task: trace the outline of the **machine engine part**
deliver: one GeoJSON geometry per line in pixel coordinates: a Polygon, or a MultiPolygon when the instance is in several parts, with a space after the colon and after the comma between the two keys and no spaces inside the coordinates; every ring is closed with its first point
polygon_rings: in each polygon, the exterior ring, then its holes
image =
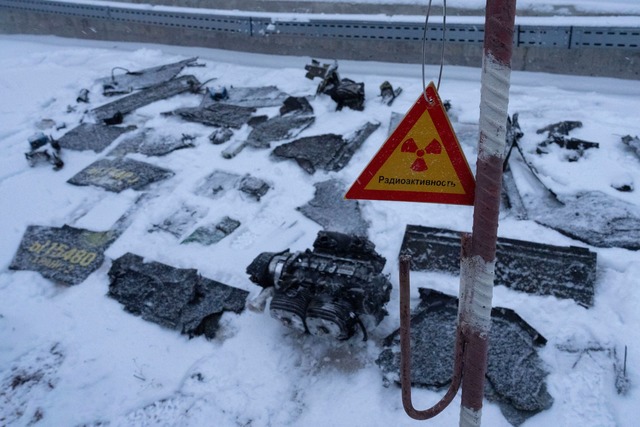
{"type": "Polygon", "coordinates": [[[290,328],[318,336],[330,336],[339,340],[349,339],[360,329],[367,340],[367,325],[377,325],[387,313],[384,307],[389,300],[392,285],[382,273],[386,260],[374,250],[374,244],[364,237],[320,230],[314,244],[314,251],[295,252],[285,251],[277,253],[267,252],[259,254],[247,268],[250,280],[266,289],[273,288],[273,296],[270,306],[270,315],[290,328]]]}

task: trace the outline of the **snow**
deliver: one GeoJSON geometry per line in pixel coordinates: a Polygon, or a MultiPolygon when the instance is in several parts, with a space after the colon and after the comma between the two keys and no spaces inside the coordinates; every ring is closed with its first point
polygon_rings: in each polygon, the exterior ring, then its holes
{"type": "MultiPolygon", "coordinates": [[[[21,426],[39,419],[39,425],[62,426],[89,425],[274,426],[419,426],[403,413],[399,387],[383,387],[381,372],[374,362],[381,350],[381,340],[398,327],[397,257],[406,223],[470,231],[473,208],[464,206],[368,201],[361,202],[365,218],[370,224],[369,237],[387,260],[385,271],[394,285],[387,316],[364,343],[356,339],[342,343],[296,334],[264,313],[224,314],[220,333],[215,339],[189,338],[125,312],[120,304],[107,296],[109,261],[129,252],[180,268],[196,268],[203,276],[258,294],[259,289],[249,281],[244,269],[262,251],[309,249],[321,227],[295,210],[313,198],[314,184],[335,177],[352,184],[386,138],[391,111],[406,113],[420,93],[421,69],[417,65],[339,61],[340,75],[366,84],[365,111],[335,111],[335,102],[323,95],[312,99],[317,122],[299,136],[329,133],[348,134],[371,119],[383,123],[341,172],[307,174],[293,162],[271,160],[268,150],[246,149],[230,161],[220,155],[226,145],[210,145],[208,127],[160,116],[161,112],[197,105],[200,98],[185,94],[155,103],[126,116],[125,122],[173,135],[196,134],[196,148],[180,150],[163,157],[131,156],[175,172],[175,176],[149,187],[154,196],[139,206],[127,231],[106,251],[107,261],[82,284],[71,287],[55,284],[35,272],[7,269],[29,224],[58,227],[67,224],[99,231],[108,229],[136,200],[140,192],[109,193],[97,187],[75,187],[65,181],[111,150],[117,142],[102,153],[63,150],[64,169],[54,172],[48,164],[30,168],[24,158],[29,139],[43,118],[68,125],[66,129],[44,131],[58,137],[80,122],[83,110],[66,111],[82,88],[90,89],[91,108],[107,102],[94,80],[108,75],[114,66],[135,70],[198,56],[207,67],[187,69],[202,82],[215,77],[215,85],[252,86],[274,85],[294,96],[314,95],[318,82],[304,79],[304,67],[311,58],[258,55],[209,49],[0,35],[0,142],[0,235],[0,424],[21,426]],[[168,233],[148,233],[149,228],[186,204],[206,207],[211,221],[229,214],[243,223],[234,233],[213,246],[183,245],[168,233]],[[258,203],[232,192],[215,201],[199,197],[192,190],[215,169],[259,177],[270,183],[271,191],[258,203]],[[378,87],[385,79],[404,90],[391,108],[378,102],[378,87]],[[30,389],[9,381],[19,373],[23,379],[42,378],[30,389]]],[[[549,340],[540,353],[549,371],[548,388],[555,401],[551,409],[531,418],[524,426],[636,426],[640,395],[638,388],[640,301],[640,254],[631,250],[591,248],[598,256],[595,307],[586,309],[569,300],[528,295],[496,286],[492,304],[513,309],[549,340]],[[626,396],[616,394],[611,348],[622,354],[628,345],[627,373],[632,387],[626,396]],[[562,349],[604,348],[582,353],[562,349]]],[[[593,189],[640,207],[639,192],[620,193],[610,186],[622,180],[640,183],[639,157],[620,142],[621,135],[640,135],[640,85],[639,81],[513,72],[509,113],[518,112],[525,136],[520,143],[547,185],[560,195],[593,189]],[[536,145],[545,138],[535,130],[562,120],[581,120],[584,125],[570,136],[601,143],[575,162],[568,162],[560,148],[542,156],[534,155],[536,145]]],[[[450,116],[469,164],[475,170],[481,70],[446,66],[439,95],[453,104],[450,116]]],[[[501,215],[499,236],[558,245],[588,246],[530,221],[518,220],[505,212],[501,215]]],[[[418,285],[457,295],[458,277],[433,273],[412,273],[412,299],[418,303],[418,285]]],[[[429,425],[450,427],[458,422],[460,397],[429,425]]],[[[495,404],[485,403],[483,424],[497,427],[509,425],[495,404]]],[[[436,402],[443,393],[414,389],[414,405],[422,409],[436,402]]],[[[615,7],[637,9],[635,0],[612,2],[615,7]]],[[[609,3],[583,2],[586,8],[595,9],[609,3]]],[[[427,76],[437,76],[437,67],[428,67],[427,76]]]]}

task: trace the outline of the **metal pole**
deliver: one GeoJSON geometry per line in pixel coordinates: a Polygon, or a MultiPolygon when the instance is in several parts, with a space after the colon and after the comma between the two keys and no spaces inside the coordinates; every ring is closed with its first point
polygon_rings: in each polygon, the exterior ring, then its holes
{"type": "Polygon", "coordinates": [[[460,421],[460,427],[480,426],[484,391],[484,382],[487,365],[488,339],[491,323],[491,313],[493,285],[495,274],[495,261],[503,161],[505,156],[506,127],[508,114],[508,96],[510,83],[511,63],[516,0],[487,0],[485,26],[484,51],[481,82],[480,129],[476,178],[476,189],[471,244],[462,250],[459,323],[466,341],[463,368],[462,399],[460,421]]]}

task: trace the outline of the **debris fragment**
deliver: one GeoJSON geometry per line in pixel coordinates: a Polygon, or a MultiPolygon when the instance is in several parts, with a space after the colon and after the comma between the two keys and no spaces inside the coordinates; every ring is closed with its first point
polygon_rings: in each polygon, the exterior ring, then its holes
{"type": "Polygon", "coordinates": [[[229,159],[234,157],[242,151],[247,145],[256,148],[269,148],[272,142],[292,138],[314,123],[315,119],[313,109],[305,97],[289,97],[284,100],[279,111],[279,115],[270,118],[266,116],[253,116],[248,124],[253,128],[245,141],[238,141],[225,149],[222,153],[223,157],[229,159]]]}
{"type": "Polygon", "coordinates": [[[147,156],[163,156],[177,150],[194,147],[193,136],[183,134],[180,139],[172,135],[162,134],[158,134],[148,129],[135,134],[130,137],[126,137],[123,141],[118,144],[116,148],[109,152],[109,156],[116,156],[121,157],[131,153],[138,153],[147,156]]]}
{"type": "Polygon", "coordinates": [[[46,162],[52,164],[55,171],[59,170],[65,165],[60,156],[61,148],[59,142],[54,140],[49,136],[47,136],[42,133],[38,133],[31,136],[28,141],[31,148],[29,152],[25,153],[25,156],[30,167],[34,167],[41,162],[46,162]],[[48,149],[44,148],[47,144],[52,148],[51,153],[48,149]]]}
{"type": "Polygon", "coordinates": [[[318,169],[329,171],[338,171],[345,167],[353,155],[370,135],[380,126],[380,122],[372,123],[368,122],[355,132],[346,138],[335,134],[328,134],[306,137],[295,140],[289,143],[278,146],[273,151],[272,155],[285,159],[294,159],[306,172],[313,174],[318,169]]]}
{"type": "Polygon", "coordinates": [[[316,77],[322,78],[318,86],[316,92],[328,95],[337,103],[337,110],[342,110],[345,106],[358,111],[363,111],[365,99],[364,83],[358,83],[347,78],[341,79],[337,71],[338,68],[337,61],[332,65],[326,64],[321,64],[316,60],[312,60],[311,64],[304,66],[308,73],[304,76],[312,80],[316,77]]]}
{"type": "Polygon", "coordinates": [[[629,147],[634,150],[637,156],[640,157],[640,138],[637,136],[632,137],[631,135],[626,135],[621,138],[622,142],[629,147]]]}
{"type": "Polygon", "coordinates": [[[101,124],[83,123],[69,131],[61,137],[58,141],[62,148],[81,151],[86,150],[92,150],[97,153],[101,152],[119,137],[125,133],[136,129],[135,125],[123,127],[115,126],[108,126],[101,124]]]}
{"type": "Polygon", "coordinates": [[[223,171],[217,170],[206,177],[200,185],[196,188],[195,193],[207,197],[214,199],[220,197],[230,190],[236,189],[240,191],[244,194],[257,201],[269,191],[270,185],[265,181],[259,178],[247,174],[243,176],[223,171]]]}
{"type": "Polygon", "coordinates": [[[237,129],[248,122],[251,116],[256,110],[252,107],[245,107],[221,103],[214,103],[206,107],[197,107],[181,108],[168,113],[163,113],[163,115],[175,115],[179,116],[184,120],[203,124],[208,126],[237,129]]]}
{"type": "Polygon", "coordinates": [[[114,67],[111,71],[111,76],[97,80],[98,83],[103,85],[103,95],[110,96],[124,94],[132,92],[134,90],[145,89],[165,82],[175,78],[185,67],[196,65],[197,57],[193,57],[185,60],[174,63],[157,66],[137,71],[130,71],[121,67],[114,67]],[[114,74],[116,70],[124,71],[124,73],[118,74],[114,74]]]}
{"type": "Polygon", "coordinates": [[[136,190],[142,189],[149,184],[165,179],[173,175],[172,171],[143,162],[125,158],[116,158],[114,159],[102,159],[93,163],[72,177],[67,182],[75,185],[84,186],[91,185],[104,188],[109,191],[116,192],[120,192],[130,188],[136,190]]]}
{"type": "Polygon", "coordinates": [[[103,122],[110,125],[122,123],[124,115],[125,115],[139,108],[159,100],[174,96],[187,91],[195,92],[199,88],[200,84],[198,80],[193,76],[189,75],[185,75],[147,88],[131,94],[91,110],[92,115],[99,121],[103,122]]]}
{"type": "Polygon", "coordinates": [[[84,88],[82,89],[81,89],[76,99],[76,102],[81,103],[89,103],[89,93],[88,89],[84,88]]]}
{"type": "Polygon", "coordinates": [[[208,209],[205,209],[194,206],[187,205],[183,205],[175,212],[165,219],[159,224],[154,224],[149,230],[149,232],[164,231],[178,238],[182,237],[186,232],[194,227],[200,219],[204,218],[208,212],[208,209]]]}
{"type": "Polygon", "coordinates": [[[314,198],[307,203],[297,209],[307,217],[321,225],[325,231],[335,231],[343,233],[366,236],[369,226],[368,222],[363,219],[359,202],[356,200],[348,200],[343,197],[346,191],[345,184],[336,179],[332,179],[314,184],[316,189],[314,198]]]}
{"type": "Polygon", "coordinates": [[[522,162],[514,162],[512,157],[507,158],[509,167],[527,175],[532,186],[529,194],[518,193],[529,218],[540,224],[553,229],[567,236],[597,247],[617,247],[635,250],[640,249],[640,212],[635,206],[597,191],[585,192],[572,195],[558,195],[546,186],[539,176],[536,170],[528,161],[518,142],[518,137],[510,141],[520,155],[522,162]]]}
{"type": "Polygon", "coordinates": [[[76,285],[82,282],[93,272],[101,266],[104,260],[104,252],[120,234],[114,231],[95,232],[66,225],[60,227],[32,226],[27,227],[14,258],[9,268],[13,270],[22,270],[37,271],[44,277],[59,283],[70,285],[76,285]]]}
{"type": "Polygon", "coordinates": [[[389,299],[392,286],[387,277],[381,274],[386,260],[376,252],[374,244],[364,237],[333,232],[320,231],[314,243],[314,249],[292,253],[288,250],[276,253],[263,252],[246,268],[251,281],[265,288],[274,287],[274,294],[270,304],[270,314],[285,325],[301,332],[344,340],[353,336],[359,327],[365,341],[367,337],[365,322],[375,327],[387,313],[384,307],[389,299]]]}
{"type": "Polygon", "coordinates": [[[232,87],[228,88],[224,87],[212,88],[208,88],[208,96],[205,96],[200,106],[204,108],[218,102],[237,106],[253,108],[274,107],[281,105],[289,95],[279,90],[276,86],[256,87],[232,87]]]}
{"type": "Polygon", "coordinates": [[[185,239],[182,242],[183,244],[196,242],[206,246],[217,243],[237,229],[241,224],[240,222],[232,218],[225,216],[220,222],[199,227],[185,239]]]}
{"type": "Polygon", "coordinates": [[[44,420],[43,425],[52,422],[46,418],[47,413],[37,402],[43,403],[61,389],[56,390],[61,381],[61,369],[66,357],[64,350],[59,343],[48,343],[42,346],[32,347],[24,354],[10,364],[6,363],[0,378],[0,406],[2,413],[0,420],[4,426],[15,425],[33,426],[44,420]]]}
{"type": "Polygon", "coordinates": [[[224,143],[230,140],[234,133],[231,129],[222,127],[221,128],[217,128],[209,135],[209,139],[213,145],[219,145],[224,143]]]}
{"type": "Polygon", "coordinates": [[[270,143],[294,137],[315,122],[315,118],[313,109],[306,98],[302,97],[289,97],[283,102],[279,111],[279,115],[268,119],[260,123],[254,124],[253,128],[246,143],[256,148],[266,148],[270,147],[270,143]]]}
{"type": "Polygon", "coordinates": [[[128,253],[114,260],[108,274],[110,282],[108,295],[124,305],[126,310],[147,320],[178,331],[191,337],[202,335],[208,338],[214,338],[219,327],[219,321],[223,313],[228,311],[239,313],[243,311],[248,292],[201,276],[193,269],[180,269],[157,262],[145,262],[141,256],[128,253]]]}
{"type": "Polygon", "coordinates": [[[616,375],[615,384],[618,394],[623,395],[627,395],[629,391],[630,387],[630,380],[627,373],[627,346],[625,345],[624,349],[624,353],[620,361],[616,350],[614,348],[614,368],[616,375]]]}
{"type": "MultiPolygon", "coordinates": [[[[546,344],[546,339],[512,310],[505,308],[493,308],[491,312],[492,322],[491,337],[489,341],[487,378],[485,394],[488,400],[497,402],[503,414],[511,424],[518,426],[532,416],[551,407],[554,398],[547,392],[546,381],[547,373],[537,352],[537,348],[546,344]]],[[[412,371],[411,383],[415,386],[437,389],[447,386],[452,377],[453,353],[457,316],[457,298],[429,289],[419,288],[421,302],[415,309],[411,319],[411,333],[412,349],[411,353],[412,371]]],[[[383,372],[385,381],[399,383],[400,350],[399,345],[399,329],[384,339],[384,348],[376,361],[383,372]]]]}
{"type": "Polygon", "coordinates": [[[380,86],[380,96],[383,103],[389,106],[391,106],[395,99],[401,94],[403,89],[401,88],[394,89],[390,82],[384,81],[380,86]]]}
{"type": "MultiPolygon", "coordinates": [[[[507,286],[512,289],[538,295],[550,295],[560,298],[570,298],[587,307],[593,306],[596,269],[597,254],[587,249],[573,246],[563,247],[505,238],[498,238],[495,271],[495,284],[507,286]]],[[[401,252],[412,256],[411,268],[415,271],[433,271],[460,274],[460,233],[450,230],[412,225],[407,225],[401,248],[401,252]]]]}
{"type": "Polygon", "coordinates": [[[599,144],[574,138],[569,138],[568,135],[571,130],[582,127],[582,122],[578,121],[562,121],[535,131],[539,134],[547,132],[547,139],[538,144],[536,152],[539,154],[548,154],[547,147],[551,144],[555,144],[563,148],[574,151],[574,152],[566,158],[570,161],[575,161],[582,156],[586,149],[595,148],[599,148],[599,144]]]}

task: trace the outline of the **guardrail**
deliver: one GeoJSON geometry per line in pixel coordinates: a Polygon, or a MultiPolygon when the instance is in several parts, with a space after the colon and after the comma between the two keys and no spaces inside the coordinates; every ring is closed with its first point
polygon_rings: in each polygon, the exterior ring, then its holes
{"type": "MultiPolygon", "coordinates": [[[[423,23],[407,22],[355,20],[351,19],[327,20],[312,19],[301,21],[288,21],[283,18],[275,18],[225,14],[221,15],[204,12],[193,12],[150,10],[134,5],[123,7],[41,0],[0,0],[0,8],[57,14],[71,16],[104,19],[123,22],[146,24],[211,31],[233,32],[256,37],[279,35],[330,38],[390,40],[422,40],[424,31],[423,23]]],[[[558,47],[572,49],[584,47],[640,49],[640,28],[585,27],[575,26],[554,27],[517,25],[514,40],[514,46],[527,46],[558,47]]],[[[484,36],[484,26],[480,24],[448,24],[446,30],[446,42],[457,43],[482,43],[484,36]]],[[[427,41],[438,42],[442,41],[442,24],[429,25],[427,41]]]]}
{"type": "MultiPolygon", "coordinates": [[[[413,22],[405,22],[374,16],[366,20],[357,20],[348,15],[337,15],[329,19],[315,19],[316,15],[300,15],[252,12],[229,13],[206,9],[184,9],[134,4],[120,6],[43,0],[0,0],[1,15],[12,15],[0,17],[0,32],[50,33],[81,38],[99,38],[147,41],[169,44],[190,44],[228,49],[284,54],[322,55],[352,59],[367,59],[408,62],[403,56],[407,51],[412,55],[419,49],[424,35],[424,24],[420,18],[413,22]],[[69,29],[59,29],[46,20],[60,18],[91,22],[102,26],[102,33],[75,28],[75,34],[69,29]],[[39,25],[40,29],[34,29],[33,21],[39,25]],[[143,33],[141,27],[152,28],[143,33]],[[27,23],[20,28],[18,21],[27,23]]],[[[551,26],[516,25],[513,46],[525,52],[521,57],[514,55],[515,69],[634,78],[639,78],[640,46],[640,27],[551,26]],[[564,48],[572,54],[559,54],[564,48]]],[[[484,37],[484,24],[473,24],[447,23],[445,40],[453,53],[449,62],[459,65],[478,65],[484,37]]],[[[429,24],[426,39],[434,45],[442,41],[442,23],[429,24]]]]}

